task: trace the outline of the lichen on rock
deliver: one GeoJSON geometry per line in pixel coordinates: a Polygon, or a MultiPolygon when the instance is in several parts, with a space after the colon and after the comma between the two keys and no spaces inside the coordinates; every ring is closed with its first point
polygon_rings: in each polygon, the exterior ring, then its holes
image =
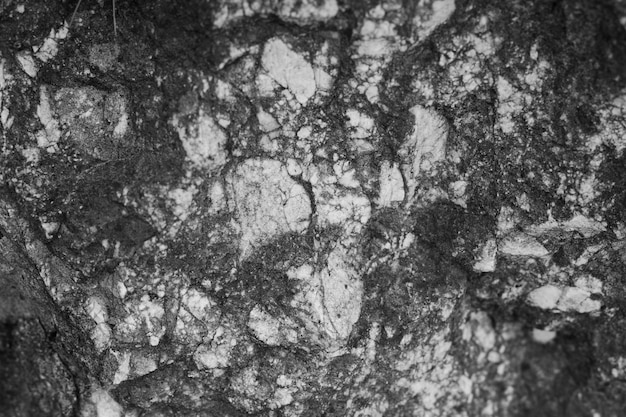
{"type": "Polygon", "coordinates": [[[184,7],[167,1],[69,4],[60,0],[25,2],[0,1],[0,385],[0,414],[23,416],[488,416],[557,415],[622,416],[624,408],[625,351],[626,201],[626,123],[626,7],[621,0],[522,1],[468,0],[377,1],[337,0],[224,0],[191,2],[184,7]]]}

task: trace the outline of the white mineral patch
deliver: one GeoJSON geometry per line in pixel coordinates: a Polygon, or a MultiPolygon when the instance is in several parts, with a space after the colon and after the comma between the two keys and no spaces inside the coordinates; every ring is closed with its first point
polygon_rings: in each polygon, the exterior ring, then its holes
{"type": "Polygon", "coordinates": [[[100,298],[95,296],[91,296],[85,303],[85,309],[91,318],[98,324],[106,322],[108,318],[108,314],[107,309],[104,303],[100,298]]]}
{"type": "Polygon", "coordinates": [[[59,128],[59,123],[54,117],[51,108],[50,101],[48,96],[46,87],[42,86],[40,90],[40,102],[37,108],[37,115],[41,123],[44,127],[44,130],[37,132],[37,142],[39,147],[44,149],[49,152],[54,152],[61,136],[61,132],[59,128]]]}
{"type": "Polygon", "coordinates": [[[90,333],[90,337],[94,343],[95,348],[99,352],[101,352],[108,348],[111,344],[111,340],[112,332],[111,327],[106,323],[99,323],[90,333]]]}
{"type": "Polygon", "coordinates": [[[366,89],[365,94],[369,102],[373,104],[377,103],[379,100],[379,90],[377,86],[371,85],[366,89]]]}
{"type": "Polygon", "coordinates": [[[167,196],[172,201],[172,212],[180,221],[185,221],[191,213],[191,209],[197,189],[192,185],[186,188],[176,188],[169,191],[167,196]]]}
{"type": "MultiPolygon", "coordinates": [[[[403,377],[394,382],[394,388],[400,388],[408,390],[407,394],[419,396],[419,400],[423,409],[417,415],[431,416],[439,414],[441,400],[453,389],[456,395],[462,395],[460,387],[456,382],[451,386],[450,381],[460,381],[461,374],[455,370],[459,366],[449,352],[451,345],[448,339],[447,331],[439,331],[431,336],[429,340],[419,343],[415,348],[404,351],[400,358],[392,363],[392,368],[403,372],[403,377]]],[[[384,415],[380,413],[371,415],[384,415]]]]}
{"type": "Polygon", "coordinates": [[[276,90],[280,88],[280,85],[270,76],[262,72],[259,72],[255,81],[255,84],[259,95],[263,97],[274,97],[276,93],[276,90]]]}
{"type": "Polygon", "coordinates": [[[587,247],[575,262],[575,266],[580,266],[584,265],[588,263],[592,256],[599,252],[604,246],[605,245],[599,244],[598,245],[594,245],[587,247]]]}
{"type": "Polygon", "coordinates": [[[370,142],[366,140],[360,139],[353,139],[355,140],[350,141],[350,145],[351,149],[356,153],[354,154],[364,154],[376,151],[376,147],[370,142]]]}
{"type": "Polygon", "coordinates": [[[289,158],[286,163],[287,171],[290,176],[296,177],[301,175],[303,171],[302,166],[298,160],[291,158],[289,158]]]}
{"type": "Polygon", "coordinates": [[[216,302],[196,288],[190,288],[183,291],[179,306],[176,310],[176,325],[174,329],[174,334],[179,341],[190,344],[192,343],[199,344],[207,337],[212,337],[219,325],[220,314],[215,309],[216,302]]]}
{"type": "Polygon", "coordinates": [[[404,180],[397,163],[392,163],[388,161],[383,161],[380,171],[379,180],[380,188],[378,201],[378,205],[382,207],[388,207],[396,203],[401,202],[405,199],[404,180]]]}
{"type": "Polygon", "coordinates": [[[512,133],[514,129],[515,125],[513,117],[523,111],[525,105],[529,104],[532,99],[531,97],[522,93],[507,80],[503,77],[498,77],[497,84],[498,99],[499,103],[498,109],[499,123],[500,127],[504,133],[512,133]]]}
{"type": "Polygon", "coordinates": [[[560,287],[549,284],[541,287],[530,292],[527,299],[530,304],[536,307],[544,309],[556,309],[563,312],[569,312],[588,313],[598,311],[602,306],[601,300],[591,299],[592,293],[582,288],[566,286],[567,287],[560,287]]]}
{"type": "Polygon", "coordinates": [[[232,87],[230,84],[219,79],[218,79],[215,86],[215,95],[221,100],[228,102],[234,102],[235,100],[232,87]]]}
{"type": "Polygon", "coordinates": [[[191,288],[185,292],[181,300],[182,304],[189,313],[193,315],[197,319],[202,321],[207,324],[212,318],[216,318],[216,312],[212,310],[216,305],[216,303],[206,295],[194,288],[191,288]]]}
{"type": "Polygon", "coordinates": [[[433,1],[425,0],[420,0],[419,3],[418,10],[429,4],[433,11],[425,16],[419,15],[413,19],[413,23],[417,28],[418,36],[420,40],[426,37],[438,26],[445,22],[452,14],[455,10],[455,0],[437,0],[433,1]]]}
{"type": "Polygon", "coordinates": [[[603,285],[602,281],[597,278],[590,275],[586,275],[579,277],[575,280],[574,285],[579,288],[593,294],[601,294],[603,290],[603,285]]]}
{"type": "MultiPolygon", "coordinates": [[[[5,70],[6,61],[0,57],[0,99],[2,98],[1,92],[4,90],[7,85],[7,84],[11,77],[10,76],[5,70]]],[[[2,101],[0,100],[0,104],[2,104],[2,101]]]]}
{"type": "Polygon", "coordinates": [[[499,241],[498,248],[498,252],[507,255],[518,256],[541,257],[549,254],[548,250],[532,236],[519,232],[512,232],[499,241]]]}
{"type": "Polygon", "coordinates": [[[0,124],[3,128],[7,130],[10,129],[13,123],[14,118],[10,115],[9,110],[8,108],[4,107],[0,112],[0,124]]]}
{"type": "Polygon", "coordinates": [[[41,221],[41,225],[47,239],[51,239],[58,230],[60,226],[60,222],[49,222],[41,221]]]}
{"type": "Polygon", "coordinates": [[[272,78],[282,86],[289,89],[294,95],[300,104],[305,105],[310,98],[315,94],[316,88],[315,74],[311,65],[304,57],[289,47],[284,41],[279,38],[273,38],[266,43],[263,53],[262,60],[262,64],[272,78]]]}
{"type": "Polygon", "coordinates": [[[311,206],[309,197],[305,189],[300,184],[290,177],[285,166],[279,161],[267,159],[250,159],[240,164],[227,175],[227,192],[241,230],[240,255],[243,259],[250,254],[254,248],[282,234],[290,232],[302,232],[306,230],[309,224],[311,212],[311,206]]]}
{"type": "Polygon", "coordinates": [[[554,340],[556,336],[556,332],[554,331],[538,329],[534,328],[532,332],[532,336],[533,340],[537,343],[544,344],[549,343],[554,340]]]}
{"type": "Polygon", "coordinates": [[[448,125],[444,118],[432,110],[418,105],[410,109],[411,112],[415,118],[415,123],[414,128],[410,136],[404,143],[399,152],[400,156],[404,158],[403,170],[408,183],[409,195],[412,196],[416,187],[419,175],[432,168],[434,164],[444,161],[446,157],[446,148],[448,133],[448,125]]]}
{"type": "Polygon", "coordinates": [[[333,170],[337,178],[337,182],[341,185],[348,188],[356,188],[361,185],[355,177],[356,171],[350,162],[345,160],[338,160],[333,166],[333,170]]]}
{"type": "Polygon", "coordinates": [[[258,119],[260,129],[264,132],[271,132],[280,128],[280,125],[273,116],[261,109],[257,113],[257,121],[258,119]]]}
{"type": "Polygon", "coordinates": [[[515,228],[516,225],[519,221],[519,217],[515,210],[512,207],[504,206],[500,209],[497,220],[497,235],[503,235],[515,228]]]}
{"type": "Polygon", "coordinates": [[[300,139],[306,139],[310,137],[313,131],[312,127],[307,125],[300,128],[297,133],[297,137],[300,139]]]}
{"type": "Polygon", "coordinates": [[[280,321],[258,306],[255,306],[249,316],[248,325],[255,337],[270,346],[278,346],[282,340],[280,336],[280,321]]]}
{"type": "Polygon", "coordinates": [[[349,109],[345,112],[348,119],[347,125],[352,128],[353,128],[353,132],[351,133],[351,137],[356,138],[366,138],[372,135],[374,126],[374,120],[370,117],[354,109],[349,109]]]}
{"type": "Polygon", "coordinates": [[[562,222],[558,222],[553,219],[551,219],[544,223],[534,226],[529,227],[526,229],[527,233],[534,235],[541,235],[545,233],[564,231],[567,232],[577,232],[582,234],[585,238],[589,238],[606,231],[606,224],[595,220],[580,214],[578,214],[568,220],[562,222]]]}
{"type": "Polygon", "coordinates": [[[296,391],[296,388],[278,388],[274,393],[272,401],[270,403],[270,408],[274,409],[283,407],[293,402],[294,399],[291,393],[296,391]]]}
{"type": "Polygon", "coordinates": [[[9,130],[13,122],[13,118],[10,114],[8,107],[8,97],[4,95],[3,90],[7,89],[8,86],[12,77],[9,73],[5,71],[5,65],[6,61],[0,58],[0,124],[5,130],[9,130]]]}
{"type": "Polygon", "coordinates": [[[354,191],[347,191],[341,190],[336,187],[325,186],[323,187],[314,187],[314,191],[316,199],[317,208],[320,224],[327,226],[336,225],[348,226],[350,224],[358,229],[360,227],[366,224],[371,216],[371,207],[369,199],[362,193],[354,191]]]}
{"type": "Polygon", "coordinates": [[[16,57],[21,68],[29,77],[33,78],[37,77],[38,67],[32,55],[28,52],[24,51],[17,54],[16,57]]]}
{"type": "MultiPolygon", "coordinates": [[[[232,349],[236,344],[233,339],[222,337],[221,326],[216,333],[214,340],[208,344],[203,344],[198,347],[194,353],[193,357],[194,361],[199,369],[212,369],[225,368],[229,366],[232,349]]],[[[228,336],[232,336],[231,332],[227,332],[228,336]]]]}
{"type": "Polygon", "coordinates": [[[293,344],[298,342],[298,325],[290,318],[285,316],[278,318],[273,316],[258,306],[255,306],[249,315],[248,326],[254,335],[260,340],[270,346],[277,346],[287,344],[293,344]]]}
{"type": "Polygon", "coordinates": [[[151,301],[147,295],[140,300],[133,300],[126,303],[126,308],[129,313],[115,328],[116,336],[123,340],[128,340],[136,342],[145,342],[145,335],[152,346],[157,345],[165,330],[162,320],[165,312],[161,302],[155,301],[151,301]]]}
{"type": "Polygon", "coordinates": [[[590,299],[591,293],[581,288],[575,287],[565,287],[557,305],[558,309],[565,312],[569,312],[588,313],[600,310],[602,304],[600,300],[590,299]]]}
{"type": "Polygon", "coordinates": [[[473,266],[473,270],[477,272],[492,272],[496,270],[497,246],[496,239],[489,239],[483,246],[479,257],[476,262],[473,266]]]}
{"type": "Polygon", "coordinates": [[[180,138],[187,157],[192,164],[198,167],[212,170],[221,168],[226,163],[227,153],[225,148],[227,140],[227,135],[211,116],[200,110],[196,125],[186,127],[181,125],[175,116],[172,123],[177,127],[180,138]]]}
{"type": "Polygon", "coordinates": [[[212,212],[218,212],[222,210],[227,208],[227,204],[224,186],[221,181],[216,181],[211,184],[209,192],[209,196],[211,201],[211,208],[210,206],[212,212]]]}
{"type": "Polygon", "coordinates": [[[115,357],[118,363],[118,367],[115,374],[113,378],[113,384],[116,385],[128,379],[130,372],[130,362],[131,356],[130,352],[122,352],[110,351],[115,357]]]}
{"type": "Polygon", "coordinates": [[[359,32],[362,37],[367,38],[382,38],[387,37],[392,38],[397,35],[395,23],[385,20],[380,20],[384,15],[385,11],[378,8],[376,8],[369,11],[369,15],[374,19],[365,19],[359,32]],[[383,14],[381,17],[375,16],[383,14]],[[378,12],[382,10],[382,13],[378,12]]]}
{"type": "Polygon", "coordinates": [[[281,5],[278,13],[280,16],[288,19],[292,19],[303,22],[311,21],[324,21],[333,18],[339,11],[337,0],[285,0],[277,3],[281,5]]]}
{"type": "Polygon", "coordinates": [[[538,44],[536,43],[534,43],[531,48],[530,53],[530,58],[535,61],[537,60],[539,56],[538,49],[538,44]]]}
{"type": "Polygon", "coordinates": [[[481,311],[477,312],[472,312],[470,315],[470,320],[468,324],[471,330],[473,340],[485,351],[493,349],[496,344],[496,333],[493,327],[491,319],[487,313],[481,311]]]}
{"type": "Polygon", "coordinates": [[[302,281],[301,288],[292,301],[292,306],[300,312],[300,318],[312,332],[310,336],[314,342],[318,342],[330,353],[339,349],[343,346],[360,315],[363,290],[362,283],[353,264],[354,255],[340,245],[328,255],[326,266],[319,270],[314,270],[310,265],[305,265],[297,269],[288,270],[288,277],[302,281]]]}
{"type": "Polygon", "coordinates": [[[548,284],[534,290],[529,293],[527,299],[529,304],[536,307],[543,309],[555,309],[560,298],[562,293],[562,289],[556,286],[548,284]]]}
{"type": "Polygon", "coordinates": [[[124,413],[123,407],[113,399],[113,398],[106,390],[102,389],[96,388],[92,393],[89,399],[89,404],[87,404],[81,415],[97,417],[122,417],[124,413]],[[87,407],[91,408],[93,407],[94,412],[88,411],[87,407]]]}
{"type": "Polygon", "coordinates": [[[351,127],[356,127],[361,126],[367,129],[373,127],[373,120],[367,116],[355,109],[349,109],[345,112],[348,119],[347,125],[351,127]]]}
{"type": "Polygon", "coordinates": [[[373,58],[381,58],[392,53],[393,49],[390,41],[384,38],[373,38],[364,40],[358,43],[357,53],[361,56],[373,58]]]}
{"type": "Polygon", "coordinates": [[[214,16],[213,25],[218,28],[222,28],[234,21],[246,16],[276,14],[283,20],[294,22],[300,24],[310,24],[331,19],[337,14],[339,10],[337,0],[283,0],[279,2],[257,2],[247,1],[241,2],[237,0],[229,0],[220,2],[222,6],[216,10],[214,16]]]}
{"type": "Polygon", "coordinates": [[[64,24],[59,30],[51,29],[49,35],[39,47],[33,46],[33,51],[38,59],[44,62],[48,61],[56,56],[58,52],[58,40],[65,39],[68,33],[69,29],[68,25],[64,24]]]}
{"type": "Polygon", "coordinates": [[[347,339],[353,327],[360,315],[363,290],[362,283],[351,263],[353,256],[343,246],[339,246],[328,255],[327,267],[318,274],[323,288],[323,301],[327,318],[324,322],[326,332],[342,340],[347,339]]]}
{"type": "Polygon", "coordinates": [[[368,363],[373,363],[376,357],[377,340],[379,340],[381,327],[379,322],[374,322],[371,326],[368,333],[368,337],[367,344],[365,350],[365,357],[368,363]]]}
{"type": "Polygon", "coordinates": [[[317,88],[317,90],[323,92],[327,92],[331,90],[335,79],[322,68],[315,66],[314,69],[314,76],[317,88]]]}
{"type": "Polygon", "coordinates": [[[132,355],[132,364],[133,376],[141,376],[145,375],[154,371],[158,368],[158,363],[151,357],[139,353],[132,355]]]}
{"type": "Polygon", "coordinates": [[[466,193],[468,182],[464,180],[459,180],[451,183],[449,187],[449,191],[450,197],[452,202],[462,207],[467,208],[466,199],[466,193]]]}
{"type": "Polygon", "coordinates": [[[121,101],[121,106],[122,106],[118,121],[113,130],[113,134],[118,137],[123,137],[126,133],[128,129],[129,125],[128,115],[127,111],[125,107],[126,105],[125,101],[121,101]]]}

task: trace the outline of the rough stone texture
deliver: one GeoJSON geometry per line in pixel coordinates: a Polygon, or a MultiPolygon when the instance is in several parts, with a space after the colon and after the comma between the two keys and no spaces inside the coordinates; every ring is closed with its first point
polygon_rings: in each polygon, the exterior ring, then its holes
{"type": "Polygon", "coordinates": [[[12,211],[16,210],[15,202],[9,200],[11,193],[5,188],[1,188],[0,210],[3,214],[3,220],[0,224],[0,328],[0,400],[3,415],[12,416],[53,415],[73,415],[79,411],[79,401],[88,391],[91,384],[96,382],[90,374],[98,372],[99,365],[96,359],[93,345],[82,328],[56,305],[47,290],[40,274],[27,254],[33,255],[37,250],[32,248],[27,223],[12,211]],[[17,235],[2,222],[10,215],[10,221],[23,227],[17,235]]]}
{"type": "Polygon", "coordinates": [[[129,2],[82,2],[70,25],[76,2],[58,0],[0,1],[0,416],[179,416],[623,416],[626,409],[626,43],[626,4],[621,0],[415,0],[215,0],[129,2]]]}

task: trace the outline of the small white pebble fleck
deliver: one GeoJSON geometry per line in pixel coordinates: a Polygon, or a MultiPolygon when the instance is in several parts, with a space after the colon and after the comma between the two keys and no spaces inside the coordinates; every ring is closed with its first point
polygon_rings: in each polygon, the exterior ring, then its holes
{"type": "Polygon", "coordinates": [[[538,343],[543,344],[549,343],[554,340],[556,336],[556,332],[554,331],[538,329],[534,328],[532,332],[532,337],[534,341],[538,343]]]}
{"type": "Polygon", "coordinates": [[[302,139],[306,139],[309,138],[312,132],[312,127],[310,126],[304,126],[300,128],[297,133],[298,138],[302,139]]]}
{"type": "Polygon", "coordinates": [[[287,171],[290,176],[300,176],[303,172],[302,168],[300,164],[296,159],[290,158],[287,162],[287,171]]]}
{"type": "Polygon", "coordinates": [[[543,309],[552,309],[556,308],[557,304],[562,293],[562,289],[554,285],[548,284],[536,289],[532,291],[528,294],[528,301],[530,305],[543,309]]]}

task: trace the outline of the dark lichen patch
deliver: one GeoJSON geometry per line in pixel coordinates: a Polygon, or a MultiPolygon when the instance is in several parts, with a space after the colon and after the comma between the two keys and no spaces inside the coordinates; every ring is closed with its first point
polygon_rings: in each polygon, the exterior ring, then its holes
{"type": "Polygon", "coordinates": [[[198,408],[202,404],[219,415],[221,413],[237,415],[235,410],[221,393],[226,387],[224,379],[217,378],[211,381],[204,381],[198,376],[189,375],[185,370],[191,368],[191,364],[183,362],[175,362],[147,375],[119,384],[113,392],[116,398],[130,409],[135,409],[142,412],[157,412],[161,410],[169,410],[174,413],[178,409],[184,414],[198,408]]]}
{"type": "Polygon", "coordinates": [[[50,2],[45,0],[29,2],[29,13],[19,13],[16,7],[20,4],[16,1],[10,0],[0,4],[0,50],[4,54],[9,55],[9,51],[15,52],[28,49],[41,44],[44,38],[49,35],[51,25],[57,28],[62,26],[64,16],[66,11],[62,4],[55,2],[50,2]]]}
{"type": "Polygon", "coordinates": [[[117,202],[104,198],[93,198],[88,205],[78,210],[72,210],[70,215],[60,219],[60,225],[51,243],[51,248],[68,261],[72,263],[75,268],[83,271],[84,275],[90,275],[95,271],[103,269],[113,270],[118,263],[124,259],[129,259],[142,245],[145,241],[153,237],[157,233],[149,223],[137,215],[130,209],[117,202]]]}
{"type": "MultiPolygon", "coordinates": [[[[452,254],[453,242],[456,236],[449,218],[438,224],[433,224],[433,219],[416,216],[415,230],[415,243],[394,255],[392,251],[387,255],[394,259],[376,267],[364,275],[365,298],[357,333],[363,338],[367,337],[365,333],[372,323],[377,322],[394,331],[381,337],[385,345],[396,346],[403,336],[419,333],[429,333],[431,327],[437,328],[440,324],[441,306],[450,303],[454,304],[457,297],[464,292],[468,275],[466,271],[454,258],[452,254]],[[447,230],[442,230],[444,222],[447,230]]],[[[385,223],[388,231],[398,233],[405,225],[393,221],[388,212],[375,221],[385,223]]],[[[376,248],[376,240],[383,237],[372,236],[371,245],[376,248]]],[[[385,253],[380,254],[380,248],[373,251],[383,257],[385,253]]],[[[386,242],[394,238],[385,236],[386,242]]],[[[445,213],[438,220],[445,218],[445,213]]]]}
{"type": "Polygon", "coordinates": [[[435,204],[423,209],[416,209],[412,215],[412,221],[414,225],[413,231],[417,240],[434,247],[445,257],[450,257],[467,266],[472,262],[473,254],[479,242],[494,231],[495,219],[488,214],[467,212],[462,207],[445,202],[435,204]]]}
{"type": "Polygon", "coordinates": [[[72,412],[79,393],[75,391],[73,377],[70,369],[67,369],[48,341],[41,326],[36,319],[20,319],[14,320],[4,317],[0,325],[0,360],[4,364],[0,369],[1,385],[0,402],[4,411],[14,415],[67,415],[72,412]],[[56,390],[54,394],[46,390],[46,384],[52,381],[56,384],[56,390]],[[31,358],[39,358],[35,362],[31,358]]]}
{"type": "Polygon", "coordinates": [[[600,175],[600,180],[602,185],[601,196],[602,205],[605,209],[604,216],[611,227],[616,227],[618,224],[626,222],[624,215],[626,208],[626,176],[623,169],[626,165],[626,155],[618,155],[614,149],[609,148],[605,150],[606,162],[601,166],[600,175]]]}
{"type": "Polygon", "coordinates": [[[60,307],[53,302],[31,263],[21,251],[21,247],[3,237],[0,241],[0,286],[4,289],[0,294],[0,382],[0,403],[4,412],[14,415],[68,415],[75,412],[78,399],[87,392],[89,367],[96,373],[100,366],[96,359],[93,347],[73,314],[62,312],[60,307]],[[54,384],[55,390],[49,390],[49,383],[54,384]]]}
{"type": "Polygon", "coordinates": [[[298,285],[286,275],[286,271],[291,268],[297,268],[314,259],[314,253],[311,240],[308,236],[296,234],[287,234],[262,246],[251,255],[238,266],[235,279],[224,277],[217,282],[221,289],[216,295],[225,302],[225,308],[234,308],[236,304],[238,309],[243,307],[244,311],[252,308],[254,304],[259,304],[272,311],[279,311],[283,309],[289,309],[289,302],[295,293],[298,285]]]}
{"type": "Polygon", "coordinates": [[[588,336],[580,328],[569,332],[566,328],[552,345],[529,344],[522,350],[522,354],[518,360],[519,383],[517,385],[516,396],[510,409],[513,415],[527,415],[531,413],[538,413],[546,415],[559,415],[572,410],[572,403],[583,387],[588,383],[593,365],[593,353],[591,349],[588,336]]]}

